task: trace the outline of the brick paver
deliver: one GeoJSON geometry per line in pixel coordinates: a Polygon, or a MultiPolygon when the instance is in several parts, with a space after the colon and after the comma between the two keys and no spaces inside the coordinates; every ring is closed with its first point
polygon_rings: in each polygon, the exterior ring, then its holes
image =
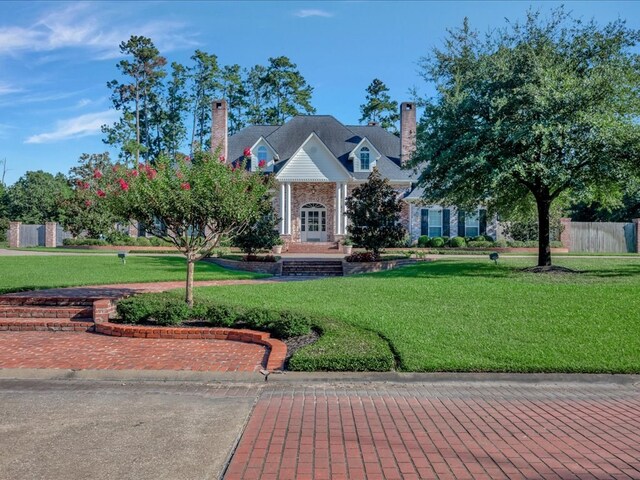
{"type": "Polygon", "coordinates": [[[82,332],[0,332],[0,368],[46,368],[69,369],[100,369],[181,370],[208,371],[218,372],[243,371],[259,371],[266,358],[266,348],[260,345],[229,341],[185,339],[159,339],[114,337],[82,332]]]}
{"type": "Polygon", "coordinates": [[[346,387],[269,388],[262,393],[227,471],[225,479],[297,480],[312,479],[526,479],[569,479],[640,478],[640,392],[637,386],[601,385],[501,385],[473,384],[453,384],[373,386],[363,390],[346,387]]]}

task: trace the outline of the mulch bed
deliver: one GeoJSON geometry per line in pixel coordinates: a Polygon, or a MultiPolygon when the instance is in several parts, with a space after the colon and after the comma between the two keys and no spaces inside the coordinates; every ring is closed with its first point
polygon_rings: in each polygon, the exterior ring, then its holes
{"type": "Polygon", "coordinates": [[[521,270],[522,272],[531,273],[537,273],[560,274],[575,274],[582,273],[581,271],[575,270],[560,266],[537,266],[533,267],[528,267],[521,270]]]}
{"type": "Polygon", "coordinates": [[[295,352],[301,348],[310,345],[314,343],[320,338],[320,334],[316,331],[312,329],[311,334],[296,337],[292,337],[283,341],[287,347],[287,354],[285,358],[285,366],[288,366],[288,362],[295,352]]]}

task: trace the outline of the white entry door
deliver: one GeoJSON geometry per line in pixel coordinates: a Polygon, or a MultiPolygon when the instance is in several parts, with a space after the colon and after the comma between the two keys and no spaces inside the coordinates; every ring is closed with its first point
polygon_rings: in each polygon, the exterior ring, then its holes
{"type": "Polygon", "coordinates": [[[326,208],[320,204],[306,204],[301,209],[301,242],[322,242],[326,241],[326,208]]]}

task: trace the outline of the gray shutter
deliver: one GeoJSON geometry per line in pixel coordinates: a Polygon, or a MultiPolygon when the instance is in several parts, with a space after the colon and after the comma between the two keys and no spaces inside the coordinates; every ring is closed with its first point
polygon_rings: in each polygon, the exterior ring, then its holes
{"type": "Polygon", "coordinates": [[[429,227],[428,222],[428,216],[429,210],[425,208],[421,209],[421,235],[428,235],[428,231],[429,227]]]}
{"type": "Polygon", "coordinates": [[[443,212],[443,220],[442,218],[443,225],[442,234],[445,238],[450,236],[450,210],[448,209],[444,209],[443,212]]]}
{"type": "Polygon", "coordinates": [[[487,225],[487,213],[486,209],[480,209],[479,212],[479,234],[482,235],[486,235],[487,225]]]}
{"type": "Polygon", "coordinates": [[[458,213],[458,236],[463,237],[465,237],[465,213],[463,210],[459,210],[458,213]]]}

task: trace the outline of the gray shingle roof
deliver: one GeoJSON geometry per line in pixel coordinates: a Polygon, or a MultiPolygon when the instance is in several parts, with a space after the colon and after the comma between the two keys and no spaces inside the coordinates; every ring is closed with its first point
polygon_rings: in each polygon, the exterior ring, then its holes
{"type": "Polygon", "coordinates": [[[348,155],[365,136],[382,155],[377,164],[380,173],[385,177],[394,181],[411,181],[411,171],[401,169],[399,160],[400,148],[400,139],[378,126],[345,126],[332,116],[326,115],[313,115],[311,116],[297,116],[281,126],[251,126],[244,129],[229,138],[228,149],[230,161],[235,161],[241,159],[244,148],[252,146],[262,135],[279,155],[280,160],[276,165],[276,171],[280,170],[308,137],[311,133],[315,133],[355,179],[365,180],[368,176],[368,172],[354,172],[353,161],[348,160],[348,155]]]}

